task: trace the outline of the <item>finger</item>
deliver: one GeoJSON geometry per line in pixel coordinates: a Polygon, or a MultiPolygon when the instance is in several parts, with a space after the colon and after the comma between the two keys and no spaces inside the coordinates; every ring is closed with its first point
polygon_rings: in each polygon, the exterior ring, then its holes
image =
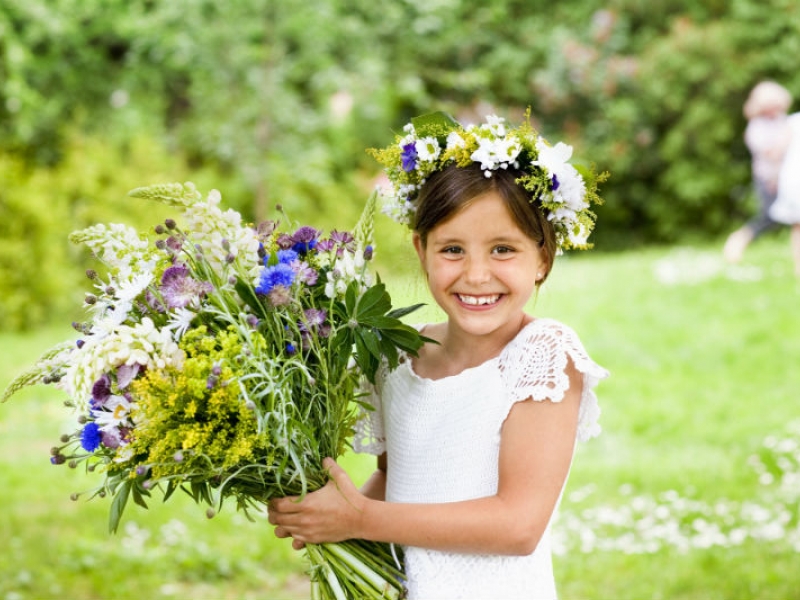
{"type": "Polygon", "coordinates": [[[274,499],[269,502],[268,509],[278,513],[292,513],[300,511],[299,504],[299,498],[294,496],[285,497],[274,499]]]}
{"type": "Polygon", "coordinates": [[[285,538],[290,537],[291,534],[290,534],[288,530],[282,527],[276,527],[274,531],[275,536],[282,539],[285,538]]]}
{"type": "Polygon", "coordinates": [[[293,549],[297,550],[301,550],[305,547],[305,543],[301,540],[293,539],[292,544],[293,549]]]}
{"type": "Polygon", "coordinates": [[[324,459],[322,464],[328,473],[330,478],[338,483],[342,477],[348,478],[347,474],[343,468],[332,458],[329,457],[324,459]]]}

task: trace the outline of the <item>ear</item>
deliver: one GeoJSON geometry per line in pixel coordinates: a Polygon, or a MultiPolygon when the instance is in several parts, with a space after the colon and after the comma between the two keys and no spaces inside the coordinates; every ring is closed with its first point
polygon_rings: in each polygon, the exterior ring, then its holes
{"type": "Polygon", "coordinates": [[[415,232],[412,238],[413,244],[418,256],[422,269],[427,273],[426,263],[425,256],[425,248],[422,240],[420,235],[415,232]]]}

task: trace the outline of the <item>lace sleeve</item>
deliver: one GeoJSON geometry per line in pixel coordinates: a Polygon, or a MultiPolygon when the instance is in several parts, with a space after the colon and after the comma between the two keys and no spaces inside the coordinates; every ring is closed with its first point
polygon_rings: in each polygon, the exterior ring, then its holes
{"type": "Polygon", "coordinates": [[[379,455],[385,452],[385,437],[380,396],[376,387],[366,381],[362,387],[364,395],[359,398],[360,402],[372,408],[371,409],[364,406],[359,406],[360,415],[355,427],[355,432],[353,440],[353,450],[357,453],[365,453],[379,455]]]}
{"type": "Polygon", "coordinates": [[[500,365],[513,403],[531,398],[536,401],[560,402],[569,386],[569,379],[565,371],[569,358],[583,377],[583,386],[579,414],[577,438],[582,442],[599,434],[601,429],[598,421],[600,410],[594,390],[598,382],[608,376],[608,372],[589,357],[576,333],[569,327],[552,320],[539,319],[525,329],[503,352],[500,365]]]}

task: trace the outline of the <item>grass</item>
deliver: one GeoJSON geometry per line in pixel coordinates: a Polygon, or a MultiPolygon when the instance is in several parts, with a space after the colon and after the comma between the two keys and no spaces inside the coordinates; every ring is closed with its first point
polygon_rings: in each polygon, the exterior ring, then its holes
{"type": "MultiPolygon", "coordinates": [[[[614,255],[563,256],[532,309],[536,314],[560,319],[577,329],[592,357],[613,373],[599,388],[604,435],[579,447],[555,530],[561,552],[554,558],[561,599],[800,599],[799,545],[793,545],[799,495],[760,479],[752,456],[795,468],[764,443],[770,437],[798,441],[788,426],[799,419],[800,282],[792,275],[787,236],[780,234],[752,245],[742,266],[728,267],[720,260],[720,246],[653,249],[614,255]],[[758,523],[746,515],[755,507],[765,511],[767,521],[758,523]],[[718,525],[724,530],[720,540],[702,531],[718,525]]],[[[43,386],[25,390],[0,407],[0,544],[0,600],[56,598],[89,599],[165,598],[186,599],[239,598],[306,598],[303,558],[273,536],[265,519],[251,523],[231,508],[211,520],[186,497],[129,510],[118,535],[107,535],[108,500],[70,501],[70,493],[93,487],[89,475],[48,464],[48,449],[71,423],[57,391],[43,386]]],[[[50,345],[72,335],[67,326],[22,334],[0,333],[0,386],[4,386],[50,345]]],[[[394,274],[386,280],[398,306],[412,302],[425,292],[419,277],[394,274]]],[[[357,480],[366,476],[372,465],[368,458],[349,456],[344,461],[357,480]]],[[[413,320],[438,318],[431,306],[413,320]]]]}

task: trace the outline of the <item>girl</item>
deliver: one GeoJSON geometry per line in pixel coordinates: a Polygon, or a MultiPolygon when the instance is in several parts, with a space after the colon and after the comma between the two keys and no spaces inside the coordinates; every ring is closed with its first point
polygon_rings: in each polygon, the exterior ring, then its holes
{"type": "Polygon", "coordinates": [[[778,83],[771,81],[761,81],[751,90],[744,105],[743,110],[747,123],[744,134],[745,143],[751,154],[751,169],[754,188],[759,201],[759,212],[751,220],[728,236],[723,251],[725,259],[731,263],[737,263],[742,259],[744,252],[751,242],[777,225],[779,221],[772,216],[772,207],[777,197],[782,163],[791,139],[791,127],[787,116],[792,100],[790,92],[778,83]]]}
{"type": "Polygon", "coordinates": [[[439,112],[413,121],[395,145],[375,154],[384,163],[393,186],[390,214],[413,227],[413,242],[434,299],[448,316],[445,322],[421,326],[422,333],[432,340],[414,357],[406,356],[395,371],[382,371],[369,400],[375,410],[365,411],[353,446],[377,454],[377,470],[360,490],[333,460],[327,459],[331,482],[303,499],[285,498],[271,502],[269,519],[278,538],[293,537],[293,547],[357,537],[403,545],[409,598],[556,598],[547,530],[569,473],[575,441],[596,435],[598,410],[593,388],[608,373],[589,358],[575,333],[561,323],[528,315],[523,308],[548,275],[560,249],[585,247],[593,222],[589,201],[599,201],[592,180],[587,183],[568,162],[572,150],[563,144],[550,147],[526,123],[509,131],[502,120],[491,116],[484,126],[464,128],[439,112]]]}

